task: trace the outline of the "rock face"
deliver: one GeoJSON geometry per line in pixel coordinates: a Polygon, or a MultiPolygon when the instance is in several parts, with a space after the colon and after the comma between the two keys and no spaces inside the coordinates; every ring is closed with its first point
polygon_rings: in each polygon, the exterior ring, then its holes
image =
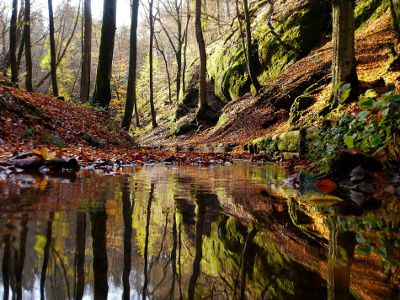
{"type": "MultiPolygon", "coordinates": [[[[254,18],[252,23],[253,37],[253,52],[258,59],[257,73],[261,83],[265,84],[274,79],[285,69],[310,52],[322,39],[330,24],[330,1],[326,0],[285,1],[280,0],[275,2],[273,9],[266,1],[254,5],[251,9],[254,18]]],[[[233,100],[251,91],[251,83],[246,70],[246,62],[238,28],[236,23],[234,33],[212,47],[209,52],[209,74],[215,81],[215,94],[222,100],[226,102],[233,100]]]]}

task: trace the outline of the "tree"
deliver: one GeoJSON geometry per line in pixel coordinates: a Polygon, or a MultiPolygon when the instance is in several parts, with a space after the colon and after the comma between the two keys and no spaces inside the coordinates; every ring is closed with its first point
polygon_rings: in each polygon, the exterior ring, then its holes
{"type": "Polygon", "coordinates": [[[139,0],[132,0],[131,7],[131,17],[130,40],[130,48],[129,63],[128,80],[126,102],[124,116],[122,122],[122,128],[128,131],[130,128],[132,120],[133,109],[135,109],[135,114],[136,126],[139,127],[140,126],[137,106],[136,87],[137,60],[137,32],[138,14],[139,0]]]}
{"type": "Polygon", "coordinates": [[[356,70],[355,47],[355,21],[354,14],[355,0],[332,0],[333,16],[333,24],[332,45],[333,49],[332,68],[332,74],[333,92],[331,104],[335,107],[341,100],[341,89],[337,87],[345,83],[351,84],[351,88],[355,88],[358,80],[356,70]]]}
{"type": "MultiPolygon", "coordinates": [[[[56,66],[57,68],[59,66],[66,55],[69,47],[73,40],[75,34],[79,19],[80,13],[80,8],[81,0],[80,0],[78,6],[78,8],[71,32],[65,44],[64,48],[61,48],[61,44],[60,47],[57,57],[56,66]]],[[[51,71],[50,71],[39,80],[36,86],[38,90],[46,81],[51,75],[51,71]]],[[[63,39],[64,39],[63,34],[65,30],[64,26],[63,27],[58,30],[62,32],[60,37],[58,38],[63,39]]],[[[65,25],[65,21],[61,21],[62,24],[65,25]]],[[[64,16],[67,18],[68,16],[69,15],[64,16]]]]}
{"type": "Polygon", "coordinates": [[[256,66],[254,61],[254,57],[252,51],[252,43],[251,26],[251,22],[249,10],[248,1],[247,0],[243,0],[243,10],[245,19],[246,27],[246,62],[249,76],[253,85],[257,92],[261,89],[261,86],[259,82],[255,73],[256,66]]]}
{"type": "Polygon", "coordinates": [[[15,85],[18,81],[18,70],[16,54],[17,42],[17,22],[18,4],[18,0],[13,0],[12,8],[12,12],[10,24],[10,32],[9,36],[10,40],[9,53],[9,57],[11,69],[11,80],[15,85]]]}
{"type": "Polygon", "coordinates": [[[92,49],[91,50],[92,34],[92,21],[91,4],[91,0],[84,0],[84,24],[83,41],[82,58],[81,73],[80,98],[82,102],[86,102],[89,100],[90,88],[91,53],[92,49]]]}
{"type": "Polygon", "coordinates": [[[154,0],[149,0],[149,13],[150,33],[149,54],[149,87],[150,99],[149,99],[151,110],[152,123],[152,127],[155,128],[157,127],[156,116],[156,114],[154,106],[154,98],[153,67],[153,55],[154,33],[155,35],[154,28],[154,23],[155,19],[153,15],[153,10],[154,0]]]}
{"type": "Polygon", "coordinates": [[[206,94],[206,82],[207,60],[206,51],[204,38],[202,29],[201,20],[201,0],[196,0],[195,17],[195,25],[196,39],[198,44],[200,60],[200,77],[199,100],[199,106],[198,115],[205,113],[207,107],[206,94]]]}
{"type": "Polygon", "coordinates": [[[55,37],[54,36],[54,20],[53,13],[52,0],[48,0],[49,23],[50,43],[50,54],[51,78],[52,83],[53,95],[58,98],[57,74],[56,57],[55,37]]]}
{"type": "Polygon", "coordinates": [[[93,103],[102,107],[108,107],[111,100],[111,86],[112,64],[113,58],[115,37],[116,25],[116,0],[104,0],[103,17],[99,54],[98,66],[97,71],[95,88],[93,96],[93,103]]]}
{"type": "Polygon", "coordinates": [[[33,91],[32,76],[32,64],[31,43],[31,32],[30,9],[31,5],[30,4],[30,0],[25,0],[24,24],[24,34],[25,54],[25,58],[26,70],[25,81],[26,89],[31,92],[33,91]]]}
{"type": "Polygon", "coordinates": [[[172,4],[168,1],[161,1],[168,16],[172,18],[175,24],[175,29],[171,32],[160,19],[159,22],[162,28],[165,33],[173,51],[175,56],[177,66],[176,81],[176,101],[178,104],[181,89],[182,77],[182,52],[185,41],[185,39],[187,28],[183,30],[183,5],[182,0],[174,0],[172,4]]]}

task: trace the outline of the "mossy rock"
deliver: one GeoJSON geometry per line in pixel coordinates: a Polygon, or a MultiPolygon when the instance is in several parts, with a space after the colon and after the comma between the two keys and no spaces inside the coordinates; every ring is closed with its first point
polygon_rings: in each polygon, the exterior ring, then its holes
{"type": "Polygon", "coordinates": [[[261,79],[263,82],[274,79],[279,76],[283,70],[305,56],[320,42],[323,35],[329,29],[331,17],[330,18],[331,6],[330,1],[326,0],[318,1],[309,0],[304,2],[301,6],[295,7],[288,7],[285,14],[280,15],[271,23],[268,22],[269,15],[268,11],[260,17],[256,27],[255,35],[259,40],[259,47],[258,51],[261,65],[263,66],[264,72],[261,79]]]}
{"type": "Polygon", "coordinates": [[[300,139],[301,141],[300,131],[292,131],[290,132],[284,133],[280,135],[279,134],[278,146],[278,150],[282,151],[283,152],[299,152],[300,150],[300,139]]]}

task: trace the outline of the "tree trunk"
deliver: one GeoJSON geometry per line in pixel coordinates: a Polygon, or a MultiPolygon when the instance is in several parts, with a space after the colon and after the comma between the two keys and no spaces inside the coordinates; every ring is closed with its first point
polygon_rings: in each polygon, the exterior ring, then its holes
{"type": "Polygon", "coordinates": [[[52,83],[53,95],[56,97],[58,97],[57,75],[56,56],[55,38],[54,35],[54,24],[53,11],[52,0],[48,0],[49,22],[50,44],[51,59],[50,63],[51,69],[51,79],[52,83]]]}
{"type": "Polygon", "coordinates": [[[341,92],[338,88],[338,85],[345,83],[350,83],[354,89],[355,88],[358,80],[356,70],[355,47],[355,32],[354,9],[354,0],[335,0],[332,2],[333,8],[333,26],[332,43],[333,47],[332,72],[332,80],[334,92],[333,91],[332,103],[335,107],[340,102],[341,92]]]}
{"type": "Polygon", "coordinates": [[[202,30],[201,19],[201,0],[196,0],[195,24],[196,39],[198,44],[200,60],[200,78],[199,101],[199,110],[198,114],[201,114],[205,112],[207,107],[206,94],[206,82],[207,60],[205,43],[202,30]]]}
{"type": "Polygon", "coordinates": [[[53,224],[54,216],[54,212],[49,212],[49,216],[47,224],[46,237],[46,243],[43,250],[43,260],[40,278],[40,298],[43,300],[46,298],[45,293],[45,284],[46,282],[48,265],[50,257],[50,252],[52,236],[53,224]]]}
{"type": "Polygon", "coordinates": [[[75,260],[76,264],[75,269],[76,275],[75,300],[81,300],[84,294],[85,280],[85,257],[86,235],[86,213],[82,212],[76,212],[76,245],[75,260]]]}
{"type": "Polygon", "coordinates": [[[9,36],[10,40],[9,53],[9,58],[11,69],[11,80],[14,84],[18,83],[18,70],[16,54],[17,42],[17,20],[18,6],[18,2],[17,0],[13,0],[12,9],[12,14],[10,24],[10,32],[9,36]]]}
{"type": "Polygon", "coordinates": [[[95,88],[93,96],[93,103],[102,107],[106,108],[108,107],[112,97],[111,92],[111,85],[112,67],[114,47],[116,26],[116,0],[104,0],[103,19],[99,52],[99,56],[95,88]]]}
{"type": "Polygon", "coordinates": [[[184,38],[183,55],[183,59],[182,78],[182,93],[185,94],[186,90],[186,80],[187,60],[187,52],[188,36],[189,24],[191,16],[190,13],[190,1],[188,1],[186,5],[187,5],[187,12],[184,38]]]}
{"type": "Polygon", "coordinates": [[[30,28],[31,24],[30,17],[30,0],[25,0],[24,26],[25,36],[24,34],[25,52],[25,58],[26,68],[25,83],[26,89],[31,92],[33,91],[32,76],[32,65],[31,44],[31,37],[30,28]]]}
{"type": "Polygon", "coordinates": [[[150,29],[150,33],[149,54],[149,80],[150,100],[149,98],[151,110],[152,123],[152,127],[155,128],[157,127],[156,116],[156,114],[154,104],[154,93],[153,72],[153,54],[154,32],[154,23],[153,8],[154,0],[150,0],[149,3],[149,13],[150,29]]]}
{"type": "Polygon", "coordinates": [[[243,9],[245,18],[246,26],[246,40],[247,48],[246,46],[247,56],[247,60],[246,60],[249,76],[253,85],[257,92],[261,89],[261,86],[259,82],[255,73],[256,66],[255,65],[254,58],[252,52],[252,46],[251,25],[251,21],[249,11],[248,2],[247,0],[243,0],[243,9]]]}
{"type": "Polygon", "coordinates": [[[107,299],[109,286],[108,285],[108,267],[107,244],[107,214],[104,207],[101,209],[95,210],[90,213],[91,235],[92,239],[93,261],[92,263],[93,267],[93,291],[94,299],[104,300],[107,299]]]}
{"type": "Polygon", "coordinates": [[[129,63],[128,80],[126,102],[124,116],[122,122],[122,128],[129,131],[131,125],[132,119],[133,109],[135,109],[136,128],[140,126],[137,106],[136,87],[137,58],[137,32],[138,14],[139,0],[133,0],[131,4],[131,18],[130,41],[130,54],[129,63]]]}
{"type": "Polygon", "coordinates": [[[80,97],[82,102],[86,102],[89,100],[90,88],[91,61],[91,53],[92,31],[92,21],[91,4],[91,0],[84,0],[84,21],[83,44],[82,67],[81,80],[80,93],[80,97]]]}
{"type": "Polygon", "coordinates": [[[162,49],[160,45],[156,36],[155,37],[155,44],[157,49],[160,53],[163,59],[164,64],[167,75],[168,87],[168,101],[171,105],[172,101],[171,77],[168,65],[168,60],[166,55],[164,49],[162,49]]]}

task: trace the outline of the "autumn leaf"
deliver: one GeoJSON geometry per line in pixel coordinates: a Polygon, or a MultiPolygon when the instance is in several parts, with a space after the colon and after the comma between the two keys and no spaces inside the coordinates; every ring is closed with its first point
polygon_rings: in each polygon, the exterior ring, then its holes
{"type": "Polygon", "coordinates": [[[315,183],[315,187],[322,192],[326,194],[332,193],[337,187],[336,183],[330,179],[322,179],[324,180],[320,180],[315,183]]]}

